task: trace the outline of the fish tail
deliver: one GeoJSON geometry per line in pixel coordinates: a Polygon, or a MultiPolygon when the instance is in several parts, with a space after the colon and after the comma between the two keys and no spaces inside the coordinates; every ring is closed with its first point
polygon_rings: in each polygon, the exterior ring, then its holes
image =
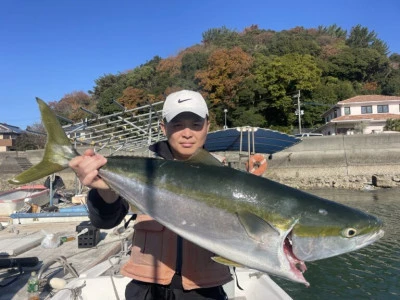
{"type": "Polygon", "coordinates": [[[36,98],[41,114],[43,124],[47,133],[47,140],[43,157],[41,162],[19,174],[7,182],[13,184],[23,184],[31,182],[68,168],[68,164],[71,159],[76,156],[79,155],[73,147],[69,139],[66,135],[62,127],[53,111],[50,108],[43,100],[36,98]]]}

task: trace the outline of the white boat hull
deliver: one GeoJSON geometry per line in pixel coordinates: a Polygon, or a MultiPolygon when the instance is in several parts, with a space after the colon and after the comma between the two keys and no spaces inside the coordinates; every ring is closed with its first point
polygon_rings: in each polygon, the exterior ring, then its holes
{"type": "MultiPolygon", "coordinates": [[[[75,279],[70,282],[51,299],[56,300],[70,299],[72,290],[81,287],[80,300],[100,299],[105,300],[110,299],[125,299],[125,290],[126,286],[132,279],[119,275],[109,276],[97,275],[103,271],[101,265],[110,266],[108,260],[100,264],[87,273],[81,274],[79,278],[75,279]]],[[[228,296],[228,300],[288,300],[292,299],[289,295],[276,284],[268,275],[253,270],[236,268],[237,280],[242,290],[238,288],[236,280],[224,285],[224,289],[228,296]]]]}
{"type": "Polygon", "coordinates": [[[30,185],[4,192],[0,193],[0,216],[8,216],[13,213],[23,208],[26,202],[32,205],[42,206],[49,203],[50,198],[50,194],[49,189],[43,186],[39,185],[35,185],[29,186],[30,185]]]}

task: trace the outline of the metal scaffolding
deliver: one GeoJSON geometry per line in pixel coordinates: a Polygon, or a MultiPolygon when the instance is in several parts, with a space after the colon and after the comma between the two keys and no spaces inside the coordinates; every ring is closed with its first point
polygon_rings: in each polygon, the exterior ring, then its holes
{"type": "Polygon", "coordinates": [[[158,102],[131,109],[127,109],[119,103],[114,101],[121,110],[121,111],[109,115],[101,116],[91,111],[81,107],[91,118],[86,118],[79,122],[74,123],[67,119],[59,116],[62,119],[70,122],[70,124],[63,126],[64,131],[76,146],[83,145],[90,145],[94,147],[104,148],[108,148],[114,153],[120,150],[131,151],[145,147],[164,138],[160,131],[160,124],[162,117],[162,107],[163,101],[158,102]]]}

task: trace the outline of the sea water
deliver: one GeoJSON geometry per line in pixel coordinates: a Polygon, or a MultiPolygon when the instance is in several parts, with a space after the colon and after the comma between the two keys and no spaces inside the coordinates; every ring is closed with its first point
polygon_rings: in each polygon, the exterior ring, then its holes
{"type": "Polygon", "coordinates": [[[356,251],[319,261],[307,263],[307,270],[304,275],[310,284],[309,289],[301,284],[294,283],[277,277],[272,277],[294,300],[303,299],[400,299],[400,189],[393,189],[366,191],[354,191],[330,189],[307,191],[313,194],[363,210],[380,218],[384,223],[385,236],[371,245],[356,251]]]}

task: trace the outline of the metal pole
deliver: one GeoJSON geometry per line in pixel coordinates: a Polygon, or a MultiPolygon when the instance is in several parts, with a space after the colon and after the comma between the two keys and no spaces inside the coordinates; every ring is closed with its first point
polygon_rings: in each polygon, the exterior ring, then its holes
{"type": "Polygon", "coordinates": [[[250,128],[247,128],[248,145],[248,161],[250,161],[251,152],[251,148],[250,133],[250,128]]]}
{"type": "Polygon", "coordinates": [[[298,120],[299,134],[303,133],[302,132],[301,125],[301,112],[300,97],[300,90],[298,90],[297,100],[298,112],[298,120]]]}
{"type": "Polygon", "coordinates": [[[49,185],[50,190],[50,194],[49,203],[50,206],[53,206],[53,186],[54,176],[55,178],[54,173],[52,174],[48,177],[49,179],[50,187],[49,185]]]}
{"type": "Polygon", "coordinates": [[[252,151],[253,149],[252,153],[254,154],[256,153],[255,148],[255,129],[256,128],[252,127],[252,151]]]}
{"type": "Polygon", "coordinates": [[[224,125],[224,129],[227,129],[227,111],[229,110],[225,109],[224,108],[225,120],[224,125]]]}

